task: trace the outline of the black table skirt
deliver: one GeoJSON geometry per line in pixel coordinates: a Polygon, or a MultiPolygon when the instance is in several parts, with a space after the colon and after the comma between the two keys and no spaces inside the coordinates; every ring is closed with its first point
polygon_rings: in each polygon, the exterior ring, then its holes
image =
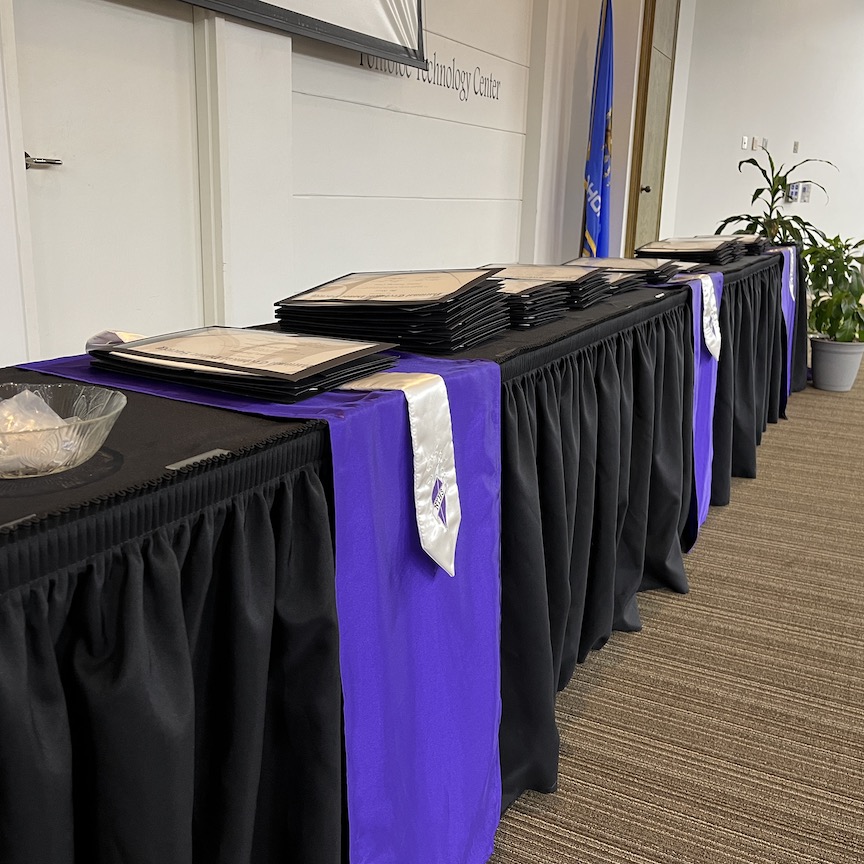
{"type": "Polygon", "coordinates": [[[577,663],[605,643],[614,629],[633,630],[641,627],[635,597],[639,589],[663,587],[687,591],[679,538],[689,507],[692,482],[692,421],[693,353],[689,290],[683,288],[656,300],[656,291],[635,292],[533,332],[509,334],[472,352],[502,364],[502,716],[500,738],[504,807],[526,790],[552,791],[557,783],[559,737],[555,722],[555,694],[569,682],[577,663]]]}
{"type": "Polygon", "coordinates": [[[785,410],[786,336],[781,305],[782,277],[782,255],[775,254],[746,259],[721,269],[724,275],[724,286],[719,313],[723,344],[720,358],[714,416],[714,449],[711,497],[711,505],[727,505],[730,499],[731,477],[755,478],[756,474],[756,452],[768,423],[776,423],[785,410]]]}
{"type": "MultiPolygon", "coordinates": [[[[297,861],[336,864],[343,857],[343,757],[330,493],[329,439],[322,424],[276,424],[130,393],[122,422],[155,431],[168,450],[178,450],[177,440],[197,436],[186,456],[229,441],[248,444],[230,455],[171,474],[135,465],[165,454],[123,451],[122,436],[113,436],[116,470],[93,482],[124,489],[0,531],[0,859],[6,864],[164,864],[297,861]],[[136,486],[123,481],[139,470],[155,478],[136,486]],[[213,429],[196,429],[196,420],[208,418],[213,429]]],[[[4,494],[18,482],[18,516],[39,501],[38,481],[0,482],[4,494]]],[[[8,493],[0,502],[9,514],[14,504],[8,493]]]]}

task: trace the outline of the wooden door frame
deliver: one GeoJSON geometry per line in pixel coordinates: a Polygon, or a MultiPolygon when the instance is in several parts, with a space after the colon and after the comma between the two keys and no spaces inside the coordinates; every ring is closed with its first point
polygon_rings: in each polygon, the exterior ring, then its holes
{"type": "MultiPolygon", "coordinates": [[[[627,217],[624,254],[631,257],[634,253],[635,239],[642,182],[643,153],[647,112],[649,79],[653,48],[654,26],[657,0],[644,0],[644,8],[639,68],[637,82],[633,140],[631,156],[631,171],[629,181],[627,217]]],[[[678,22],[680,15],[680,0],[679,0],[673,43],[672,69],[670,74],[669,89],[670,101],[674,77],[678,22]]],[[[665,157],[661,171],[660,186],[657,192],[662,201],[663,185],[665,181],[665,157]]],[[[668,110],[666,124],[666,136],[668,140],[668,110]]]]}

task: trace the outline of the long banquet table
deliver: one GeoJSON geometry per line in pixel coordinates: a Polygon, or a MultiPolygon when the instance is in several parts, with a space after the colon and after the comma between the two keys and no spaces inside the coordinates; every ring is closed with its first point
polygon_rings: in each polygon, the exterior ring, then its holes
{"type": "MultiPolygon", "coordinates": [[[[129,393],[130,402],[85,480],[73,473],[0,486],[0,525],[35,514],[53,513],[0,529],[0,763],[0,848],[4,861],[298,860],[331,864],[346,859],[345,794],[332,533],[332,474],[326,425],[271,420],[129,393]],[[163,466],[215,448],[228,453],[168,474],[163,466]],[[109,680],[128,709],[117,714],[105,708],[109,680]]],[[[525,789],[555,789],[559,739],[554,716],[555,696],[590,652],[602,646],[614,629],[639,629],[636,592],[659,587],[687,591],[679,538],[687,520],[693,485],[693,327],[687,289],[649,289],[620,296],[533,331],[513,331],[456,357],[498,362],[502,377],[501,766],[505,808],[525,789]]],[[[720,304],[725,343],[777,333],[777,316],[769,310],[776,257],[767,256],[726,274],[727,284],[751,302],[720,304]]],[[[758,362],[767,398],[753,414],[755,427],[775,418],[774,378],[781,374],[773,350],[758,362]]],[[[5,369],[5,380],[36,380],[37,373],[5,369]]],[[[761,356],[729,351],[739,366],[761,356]]],[[[736,387],[730,405],[750,403],[736,387]]]]}

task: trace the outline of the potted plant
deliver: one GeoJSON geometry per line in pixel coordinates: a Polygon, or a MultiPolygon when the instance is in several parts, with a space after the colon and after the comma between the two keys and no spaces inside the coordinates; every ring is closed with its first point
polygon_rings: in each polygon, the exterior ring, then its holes
{"type": "Polygon", "coordinates": [[[817,388],[835,391],[848,391],[853,385],[859,369],[864,348],[864,308],[861,303],[864,292],[864,277],[861,272],[864,261],[864,240],[855,241],[835,236],[804,250],[804,256],[809,268],[809,279],[812,297],[808,323],[814,334],[811,338],[813,382],[817,388]]]}
{"type": "Polygon", "coordinates": [[[836,168],[830,161],[819,159],[804,159],[787,169],[783,163],[777,166],[769,150],[763,149],[768,161],[767,169],[754,158],[742,159],[738,164],[739,173],[744,165],[754,166],[764,178],[764,184],[756,188],[751,199],[751,205],[761,201],[764,210],[758,213],[745,213],[729,216],[720,223],[715,233],[720,235],[727,227],[734,226],[737,233],[760,234],[774,244],[794,244],[801,248],[814,246],[824,239],[824,234],[810,222],[797,215],[791,215],[782,211],[791,183],[810,183],[823,191],[828,196],[824,186],[812,180],[792,178],[793,173],[807,163],[820,162],[836,168]]]}

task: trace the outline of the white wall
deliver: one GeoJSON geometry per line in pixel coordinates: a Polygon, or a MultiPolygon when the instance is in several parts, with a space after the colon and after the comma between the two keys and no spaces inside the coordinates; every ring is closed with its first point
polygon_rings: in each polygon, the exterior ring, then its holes
{"type": "Polygon", "coordinates": [[[738,160],[759,154],[740,150],[742,135],[765,137],[774,158],[789,165],[808,156],[832,160],[840,173],[824,165],[807,166],[809,178],[823,183],[830,193],[830,202],[815,188],[810,204],[791,204],[788,208],[830,233],[859,237],[864,236],[864,110],[864,53],[861,48],[864,31],[864,4],[857,0],[761,0],[757,4],[749,0],[696,0],[681,149],[670,147],[666,174],[677,159],[680,166],[672,234],[711,233],[724,216],[751,210],[750,197],[760,176],[745,165],[743,175],[736,172],[738,160]],[[801,143],[798,155],[791,153],[794,139],[801,143]]]}
{"type": "MultiPolygon", "coordinates": [[[[571,111],[576,84],[574,74],[576,56],[572,46],[577,43],[578,3],[571,0],[533,0],[522,199],[521,234],[518,260],[523,263],[556,263],[563,260],[563,243],[569,202],[567,198],[567,177],[573,153],[571,145],[571,111]]],[[[576,204],[580,214],[584,195],[580,190],[576,204]]]]}
{"type": "Polygon", "coordinates": [[[425,47],[431,66],[455,67],[468,75],[467,90],[442,86],[415,68],[381,64],[360,54],[296,38],[293,62],[294,94],[294,185],[293,270],[286,295],[350,271],[407,268],[463,267],[518,259],[530,32],[531,0],[487,0],[466,5],[457,0],[438,0],[427,5],[425,47]],[[490,95],[481,95],[481,76],[498,82],[490,95]]]}
{"type": "Polygon", "coordinates": [[[273,309],[293,271],[289,239],[292,228],[292,39],[280,32],[227,18],[224,30],[220,112],[225,121],[222,133],[223,234],[224,322],[233,326],[249,326],[273,319],[273,309]]]}

